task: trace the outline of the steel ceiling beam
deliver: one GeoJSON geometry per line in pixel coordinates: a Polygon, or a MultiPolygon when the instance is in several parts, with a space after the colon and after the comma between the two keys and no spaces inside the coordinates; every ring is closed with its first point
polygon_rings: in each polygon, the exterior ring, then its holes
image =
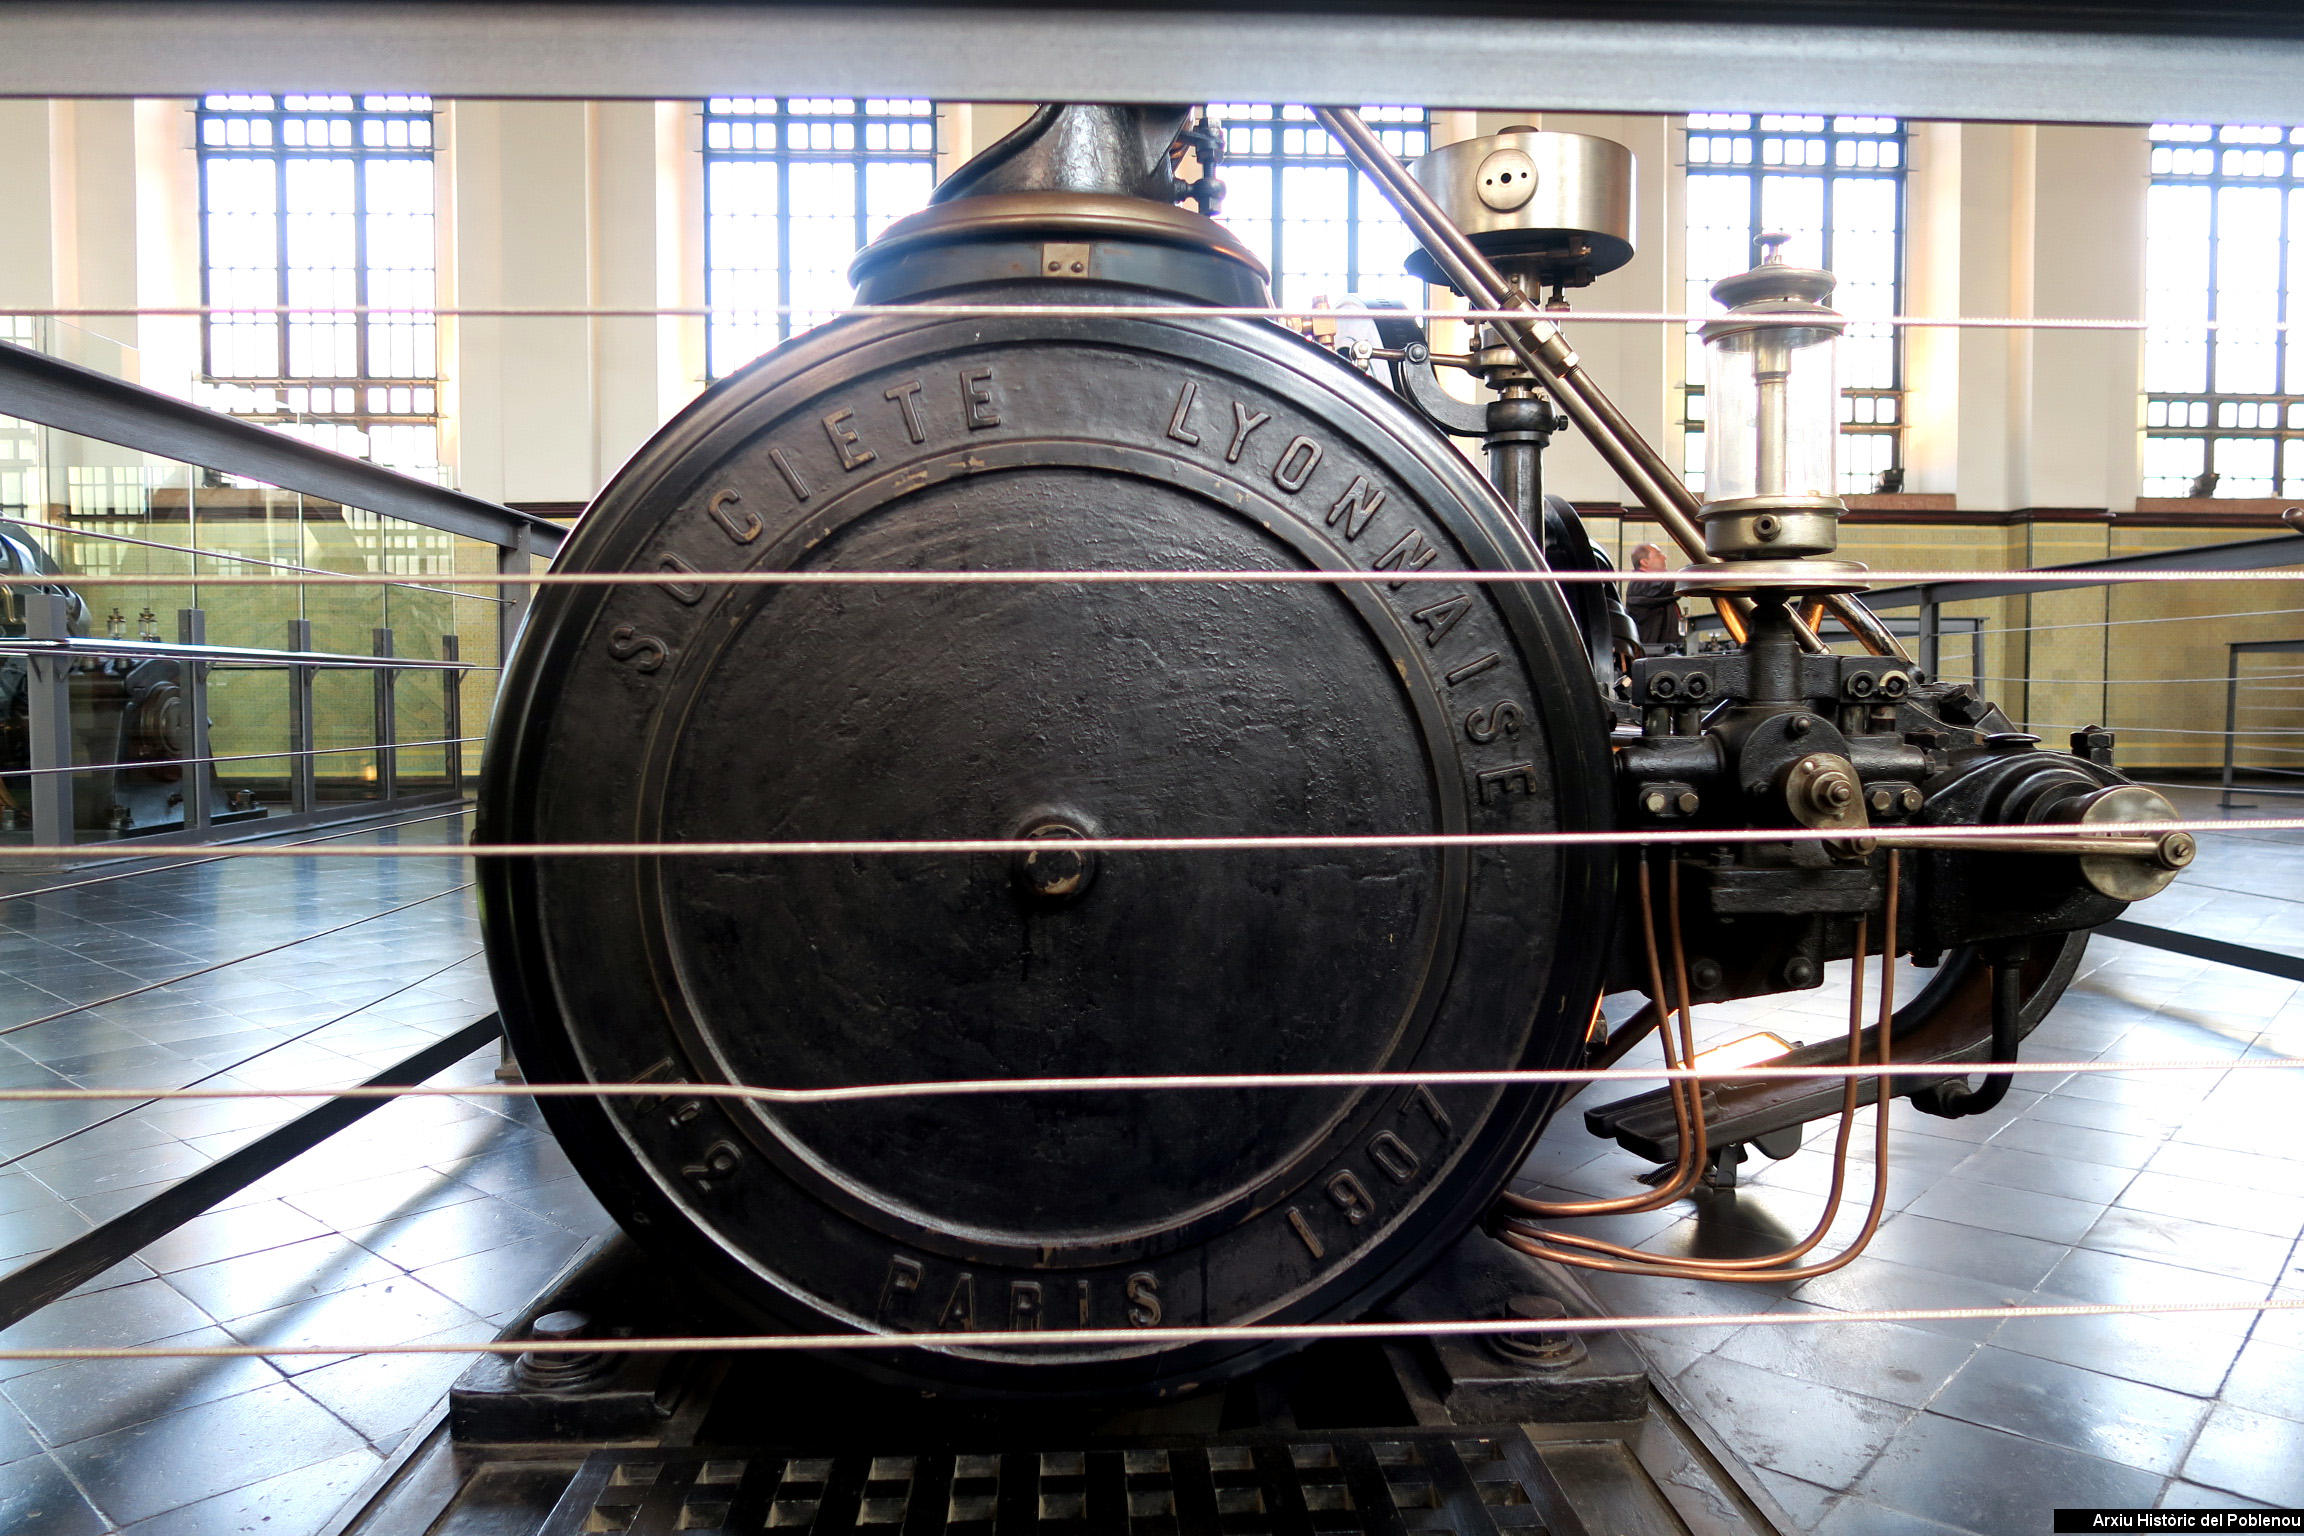
{"type": "Polygon", "coordinates": [[[877,94],[968,100],[1391,100],[1454,108],[1497,105],[1644,112],[1750,107],[2032,121],[2285,120],[2297,115],[2304,42],[2274,8],[2230,3],[2210,14],[2115,7],[2044,3],[1970,7],[1800,5],[1743,8],[1621,3],[1611,10],[1516,5],[1192,10],[1049,5],[539,4],[325,0],[261,3],[18,0],[0,8],[0,96],[181,96],[214,91],[407,90],[449,97],[693,98],[719,94],[877,94]],[[1931,24],[1858,25],[1882,14],[1931,24]]]}

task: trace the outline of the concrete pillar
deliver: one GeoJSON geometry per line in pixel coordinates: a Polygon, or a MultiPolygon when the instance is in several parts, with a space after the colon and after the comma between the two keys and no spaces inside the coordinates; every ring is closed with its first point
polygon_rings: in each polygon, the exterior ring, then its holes
{"type": "MultiPolygon", "coordinates": [[[[2033,131],[2034,146],[2030,313],[2044,318],[2133,317],[2142,314],[2148,143],[2136,128],[2044,125],[2033,131]]],[[[2030,333],[2029,436],[2021,505],[2133,509],[2140,479],[2142,338],[2136,332],[2043,330],[2030,333]]]]}

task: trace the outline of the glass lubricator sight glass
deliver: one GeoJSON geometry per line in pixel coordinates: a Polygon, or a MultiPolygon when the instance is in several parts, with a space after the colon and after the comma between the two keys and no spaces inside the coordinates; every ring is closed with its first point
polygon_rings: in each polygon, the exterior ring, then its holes
{"type": "Polygon", "coordinates": [[[1759,265],[1715,282],[1710,292],[1729,311],[1706,322],[1700,332],[1706,349],[1706,502],[1700,512],[1710,553],[1724,559],[1786,559],[1829,554],[1837,547],[1837,521],[1845,506],[1837,492],[1838,394],[1836,344],[1846,328],[1846,318],[1826,305],[1837,282],[1830,271],[1785,264],[1781,251],[1788,235],[1761,235],[1759,265]]]}

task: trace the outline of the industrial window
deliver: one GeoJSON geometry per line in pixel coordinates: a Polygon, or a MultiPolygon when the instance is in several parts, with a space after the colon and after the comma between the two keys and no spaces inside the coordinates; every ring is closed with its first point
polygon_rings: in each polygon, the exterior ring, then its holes
{"type": "Polygon", "coordinates": [[[2159,124],[2152,127],[2147,219],[2144,494],[2160,496],[2285,496],[2304,491],[2304,339],[2283,327],[2300,321],[2291,297],[2304,289],[2304,126],[2159,124]]]}
{"type": "MultiPolygon", "coordinates": [[[[1272,268],[1276,301],[1287,307],[1309,307],[1321,301],[1385,298],[1420,307],[1425,293],[1421,282],[1407,274],[1403,263],[1416,244],[1392,207],[1303,106],[1214,104],[1208,115],[1225,130],[1222,220],[1272,268]]],[[[1361,114],[1391,151],[1404,159],[1422,155],[1432,147],[1429,114],[1424,108],[1367,106],[1361,114]]]]}
{"type": "Polygon", "coordinates": [[[215,95],[203,99],[198,115],[205,304],[205,399],[232,414],[272,423],[328,447],[415,474],[437,476],[439,460],[433,116],[430,98],[421,96],[215,95]],[[312,307],[284,315],[260,306],[312,307]]]}
{"type": "Polygon", "coordinates": [[[925,205],[935,180],[934,104],[916,99],[790,98],[713,98],[706,103],[703,121],[710,374],[722,377],[794,333],[822,321],[852,297],[846,269],[855,253],[890,222],[925,205]]]}
{"type": "MultiPolygon", "coordinates": [[[[1708,288],[1716,279],[1751,266],[1760,233],[1788,233],[1785,261],[1827,267],[1839,277],[1833,305],[1854,321],[1840,348],[1842,398],[1841,483],[1844,494],[1902,488],[1902,359],[1901,338],[1887,320],[1900,309],[1907,139],[1901,121],[1884,116],[1693,114],[1686,120],[1686,313],[1714,312],[1708,288]]],[[[1704,370],[1701,344],[1692,325],[1687,345],[1683,453],[1690,484],[1700,488],[1703,464],[1704,370]]]]}

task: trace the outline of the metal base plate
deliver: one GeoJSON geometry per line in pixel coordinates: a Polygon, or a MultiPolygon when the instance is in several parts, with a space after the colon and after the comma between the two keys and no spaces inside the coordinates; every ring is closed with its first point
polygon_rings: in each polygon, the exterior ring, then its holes
{"type": "MultiPolygon", "coordinates": [[[[637,1536],[789,1530],[793,1536],[1407,1536],[1415,1531],[1473,1536],[1775,1536],[1787,1526],[1748,1473],[1720,1452],[1659,1388],[1635,1382],[1636,1400],[1606,1408],[1629,1416],[1549,1423],[1453,1422],[1451,1413],[1496,1411],[1467,1397],[1412,1344],[1388,1348],[1356,1341],[1314,1346],[1216,1391],[1149,1407],[1102,1409],[951,1398],[873,1387],[804,1359],[748,1355],[647,1362],[658,1395],[654,1415],[595,1424],[531,1391],[528,1413],[509,1391],[487,1412],[473,1401],[506,1372],[476,1367],[457,1388],[460,1440],[445,1421],[412,1439],[388,1469],[327,1527],[327,1536],[637,1536]]],[[[574,1304],[605,1330],[715,1332],[714,1318],[673,1305],[667,1279],[617,1238],[572,1269],[507,1335],[523,1338],[530,1318],[574,1304]]],[[[633,1384],[604,1379],[587,1389],[597,1403],[633,1384]]],[[[1571,1286],[1558,1292],[1581,1315],[1591,1303],[1571,1286]]]]}

